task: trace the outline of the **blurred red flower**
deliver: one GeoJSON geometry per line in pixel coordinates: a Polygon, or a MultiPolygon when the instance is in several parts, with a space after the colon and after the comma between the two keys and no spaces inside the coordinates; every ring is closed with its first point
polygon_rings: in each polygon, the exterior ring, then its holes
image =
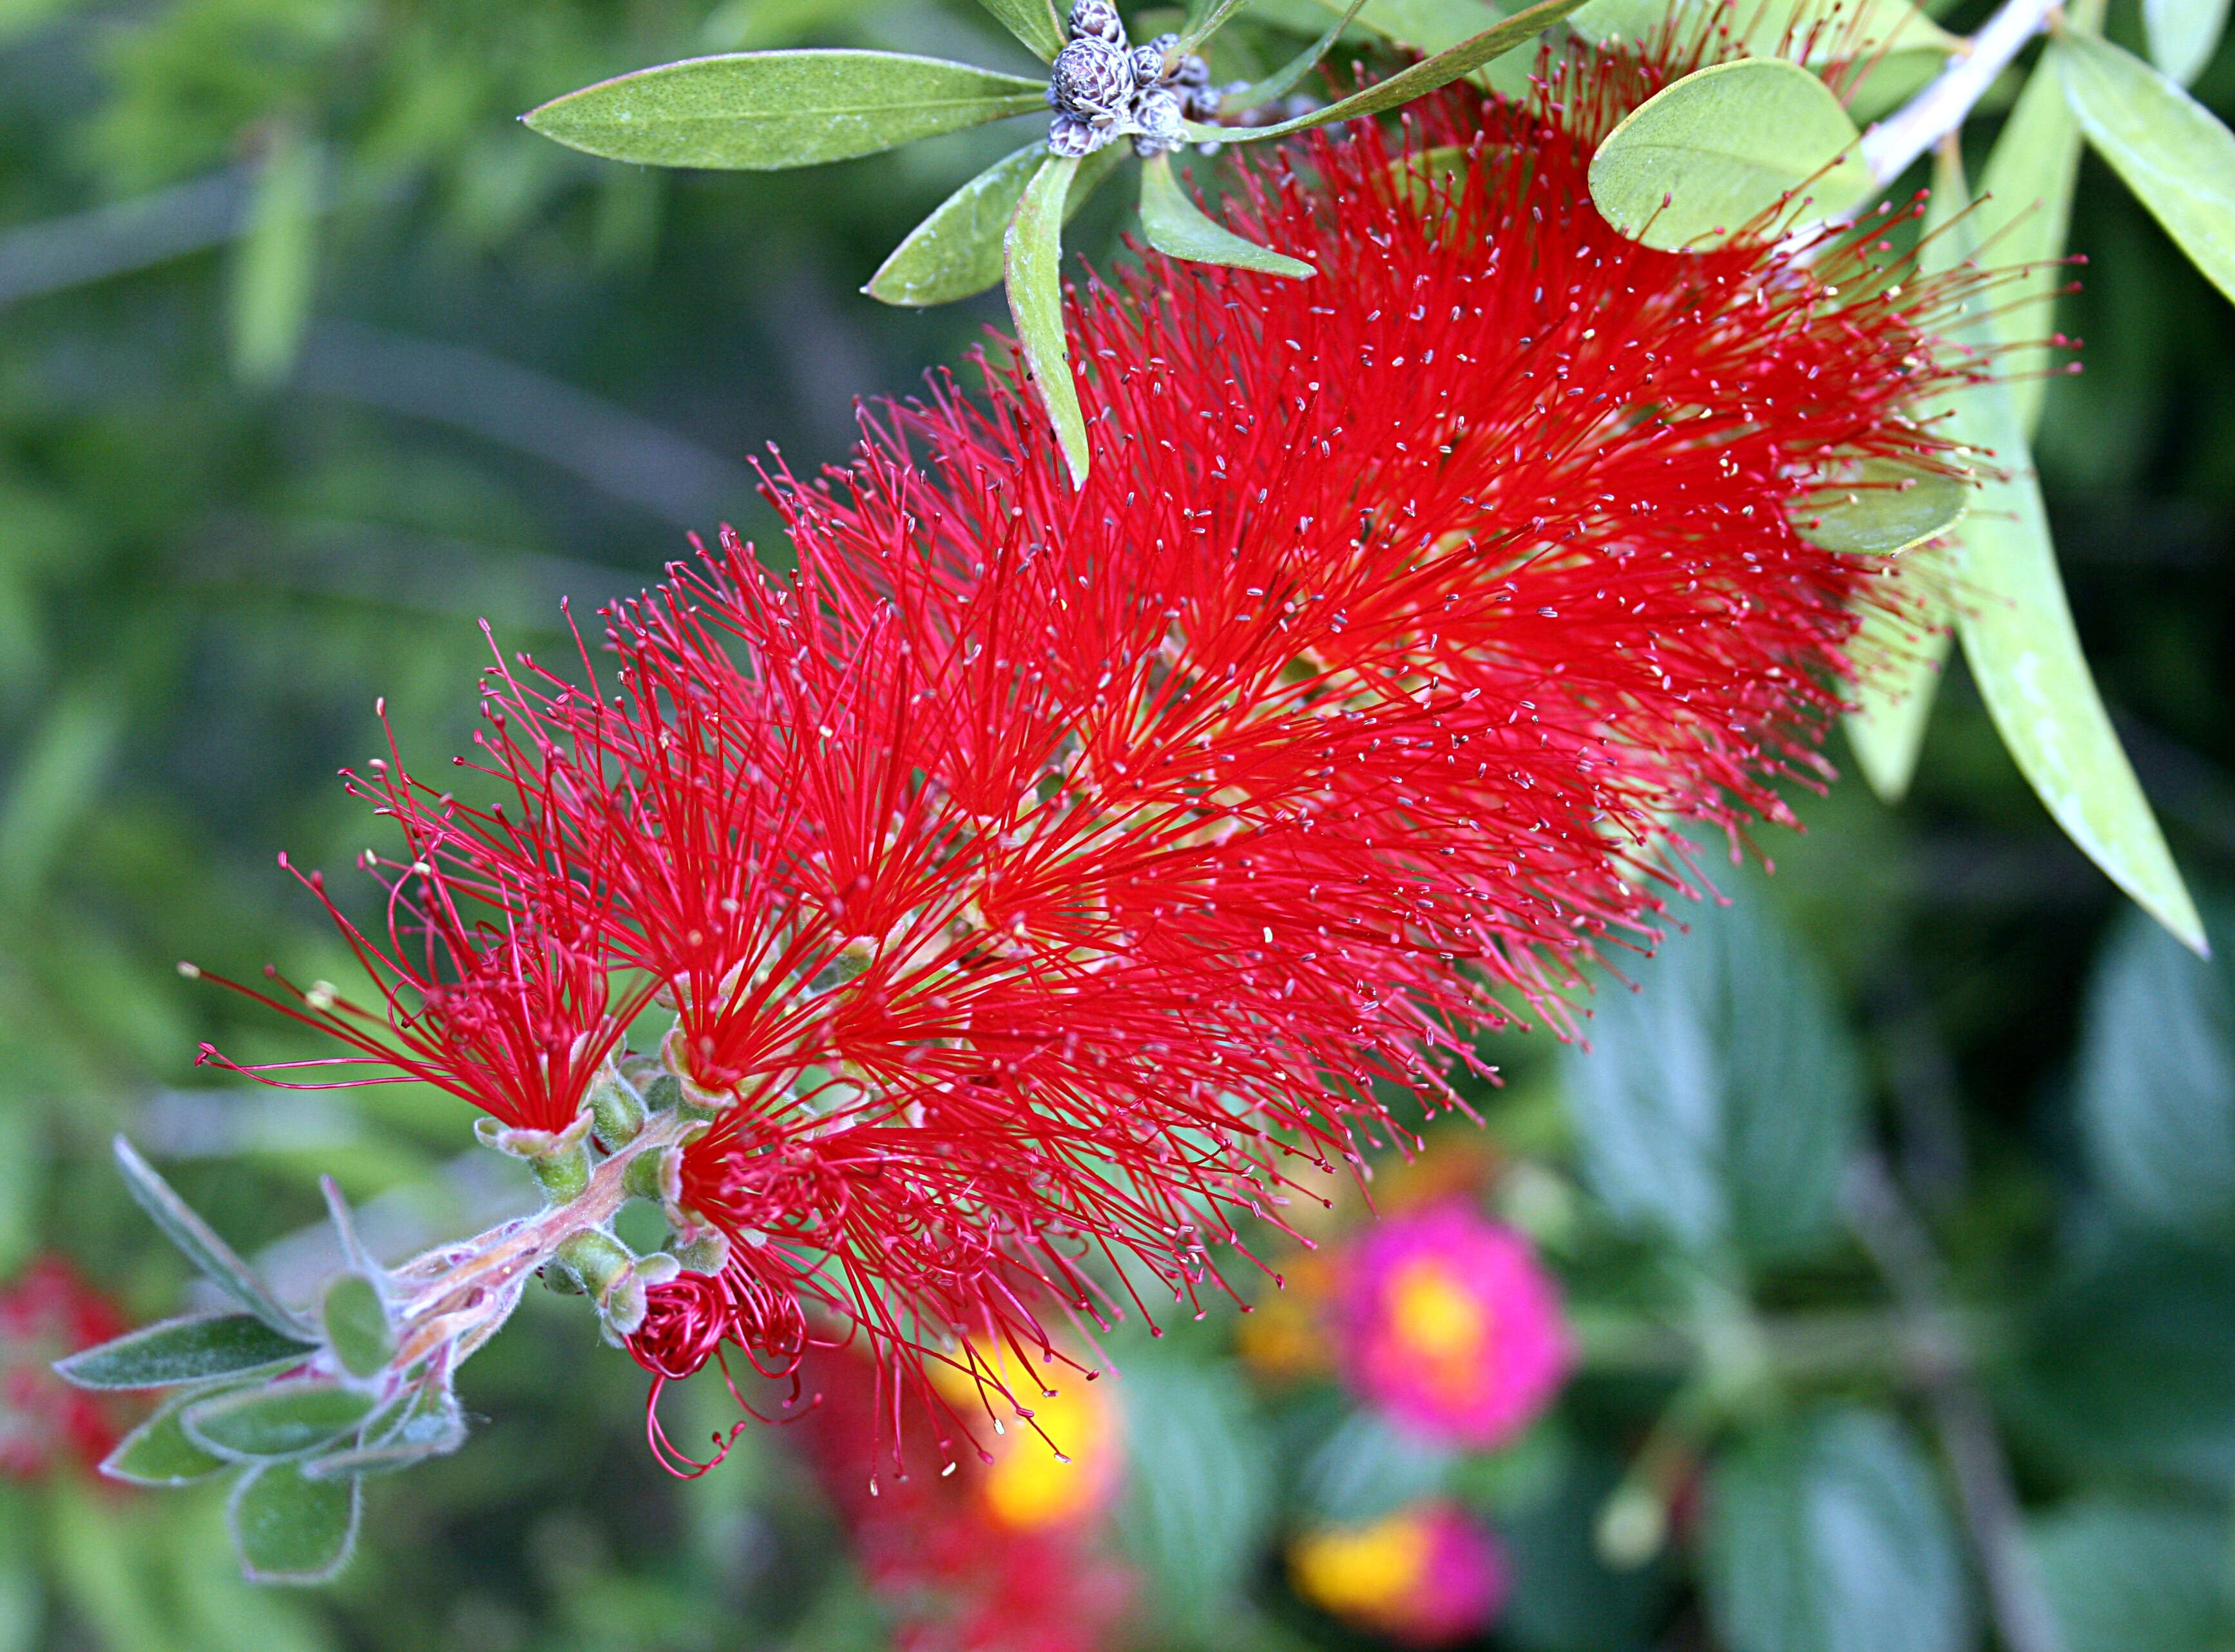
{"type": "Polygon", "coordinates": [[[67,1462],[91,1471],[116,1444],[121,1433],[104,1396],[71,1386],[51,1369],[54,1361],[123,1334],[129,1322],[108,1297],[91,1286],[66,1257],[52,1251],[36,1258],[0,1292],[0,1475],[23,1480],[40,1478],[67,1462]]]}

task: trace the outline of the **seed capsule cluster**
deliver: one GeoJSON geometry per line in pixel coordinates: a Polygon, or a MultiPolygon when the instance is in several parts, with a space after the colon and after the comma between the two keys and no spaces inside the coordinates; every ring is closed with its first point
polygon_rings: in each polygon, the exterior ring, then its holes
{"type": "Polygon", "coordinates": [[[1208,65],[1201,56],[1190,54],[1166,66],[1178,36],[1165,33],[1137,48],[1130,45],[1122,19],[1111,0],[1077,0],[1069,16],[1069,41],[1054,61],[1046,99],[1055,113],[1047,144],[1058,156],[1082,157],[1122,135],[1131,134],[1137,154],[1145,158],[1183,148],[1186,120],[1209,120],[1217,113],[1222,91],[1210,84],[1208,65]]]}

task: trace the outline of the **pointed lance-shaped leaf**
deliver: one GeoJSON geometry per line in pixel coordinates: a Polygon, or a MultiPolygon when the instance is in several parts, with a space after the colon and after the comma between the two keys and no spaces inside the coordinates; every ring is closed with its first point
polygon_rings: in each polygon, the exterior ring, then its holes
{"type": "Polygon", "coordinates": [[[1052,62],[1065,43],[1065,32],[1049,0],[980,0],[983,7],[1028,49],[1045,62],[1052,62]]]}
{"type": "Polygon", "coordinates": [[[1187,134],[1191,141],[1224,143],[1260,141],[1374,114],[1405,104],[1463,77],[1493,59],[1525,44],[1583,3],[1585,0],[1541,0],[1537,3],[1450,49],[1426,59],[1335,102],[1289,121],[1258,128],[1210,127],[1190,123],[1187,134]]]}
{"type": "Polygon", "coordinates": [[[99,1466],[103,1476],[126,1483],[147,1486],[176,1487],[203,1478],[230,1465],[231,1460],[206,1451],[187,1437],[180,1422],[183,1408],[206,1395],[189,1392],[174,1397],[124,1437],[99,1466]]]}
{"type": "Polygon", "coordinates": [[[1060,276],[1062,215],[1065,194],[1079,164],[1075,158],[1052,158],[1045,161],[1026,186],[1004,239],[1006,292],[1024,359],[1047,410],[1075,487],[1084,483],[1091,464],[1088,439],[1068,351],[1060,276]]]}
{"type": "Polygon", "coordinates": [[[121,1134],[112,1143],[115,1157],[131,1196],[178,1249],[251,1313],[283,1335],[310,1338],[315,1334],[303,1317],[283,1307],[245,1263],[175,1192],[121,1134]]]}
{"type": "MultiPolygon", "coordinates": [[[[1991,378],[1956,395],[1950,431],[1993,467],[1958,537],[1958,631],[1974,677],[2005,744],[2035,791],[2074,842],[2126,892],[2193,951],[2206,951],[2201,922],[2137,778],[2115,735],[2081,647],[2064,591],[2030,452],[2006,385],[1991,378]]],[[[1947,227],[1961,263],[1976,246],[1975,224],[1958,212],[1947,227]]],[[[1975,290],[1964,301],[1973,338],[1991,338],[1986,300],[1975,290]]],[[[1963,200],[1960,168],[1944,161],[1939,185],[1957,206],[1963,200]]]]}
{"type": "Polygon", "coordinates": [[[1640,44],[1672,24],[1679,30],[1711,19],[1753,56],[1792,58],[1814,67],[1837,62],[1873,59],[1897,52],[1930,51],[1943,57],[1962,43],[1907,0],[1850,0],[1834,9],[1819,0],[1765,0],[1730,12],[1712,0],[1591,0],[1570,18],[1570,29],[1596,43],[1640,44]]]}
{"type": "Polygon", "coordinates": [[[315,1344],[276,1332],[259,1318],[245,1314],[224,1314],[175,1319],[145,1327],[58,1361],[54,1368],[74,1385],[92,1389],[147,1389],[207,1380],[300,1362],[317,1351],[315,1344]]]}
{"type": "Polygon", "coordinates": [[[227,1507],[228,1526],[246,1574],[252,1582],[306,1585],[328,1582],[344,1568],[352,1550],[361,1511],[362,1487],[356,1479],[316,1481],[307,1478],[297,1463],[276,1462],[252,1466],[237,1483],[227,1507]]]}
{"type": "Polygon", "coordinates": [[[305,1380],[271,1383],[259,1387],[237,1390],[195,1402],[182,1412],[181,1421],[187,1438],[204,1449],[222,1456],[242,1460],[293,1456],[318,1447],[362,1423],[375,1407],[375,1400],[366,1393],[329,1381],[305,1380]]]}
{"type": "Polygon", "coordinates": [[[1598,210],[1620,233],[1662,251],[1718,244],[1749,229],[1757,232],[1782,207],[1804,197],[1825,214],[1839,212],[1860,200],[1874,186],[1854,147],[1859,134],[1834,94],[1809,71],[1783,60],[1747,58],[1709,65],[1674,82],[1633,111],[1602,142],[1589,169],[1589,187],[1598,210]]]}
{"type": "Polygon", "coordinates": [[[1178,43],[1167,53],[1167,62],[1196,51],[1251,0],[1213,0],[1212,3],[1183,24],[1178,43]]]}
{"type": "Polygon", "coordinates": [[[1236,113],[1283,97],[1321,61],[1366,3],[1366,0],[1350,0],[1348,7],[1339,15],[1335,23],[1313,43],[1264,79],[1250,83],[1223,100],[1221,108],[1236,113]]]}
{"type": "Polygon", "coordinates": [[[2074,112],[2088,138],[2196,266],[2230,300],[2235,300],[2235,134],[2168,77],[2109,43],[2084,34],[2067,32],[2056,41],[2052,56],[2074,112]]]}
{"type": "MultiPolygon", "coordinates": [[[[966,298],[1000,284],[1004,272],[1004,244],[1008,224],[1026,188],[1048,152],[1043,140],[1016,151],[974,176],[949,196],[895,248],[862,291],[882,303],[922,308],[966,298]]],[[[1129,152],[1126,145],[1112,142],[1082,157],[1066,198],[1063,217],[1067,223],[1129,152]]]]}
{"type": "Polygon", "coordinates": [[[1176,175],[1168,155],[1159,154],[1144,166],[1140,210],[1145,237],[1157,250],[1174,258],[1236,267],[1291,279],[1309,279],[1317,272],[1310,264],[1268,249],[1236,235],[1207,217],[1196,206],[1176,175]]]}
{"type": "Polygon", "coordinates": [[[680,62],[622,75],[554,100],[521,117],[531,128],[571,148],[612,159],[646,164],[724,169],[779,169],[842,160],[1045,108],[1044,83],[941,59],[858,49],[803,49],[726,55],[680,62]]]}
{"type": "Polygon", "coordinates": [[[2151,61],[2168,76],[2184,86],[2192,85],[2213,56],[2227,25],[2230,10],[2229,0],[2143,0],[2142,10],[2151,61]]]}

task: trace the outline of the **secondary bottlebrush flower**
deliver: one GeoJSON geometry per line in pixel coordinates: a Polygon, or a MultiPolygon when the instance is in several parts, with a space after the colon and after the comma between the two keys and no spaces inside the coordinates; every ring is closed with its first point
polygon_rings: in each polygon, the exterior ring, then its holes
{"type": "MultiPolygon", "coordinates": [[[[731,1343],[785,1371],[810,1341],[857,1338],[875,1358],[888,1442],[921,1409],[941,1465],[986,1454],[1019,1370],[1072,1384],[1080,1347],[1121,1310],[1203,1312],[1254,1216],[1278,1224],[1296,1182],[1409,1134],[1391,1098],[1447,1109],[1483,1032],[1532,1018],[1561,1026],[1588,956],[1650,944],[1665,891],[1683,882],[1679,824],[1790,818],[1772,781],[1819,767],[1812,744],[1879,560],[1823,549],[1793,525],[1810,494],[1871,461],[1949,469],[1930,399],[1980,366],[1944,358],[1930,331],[1956,288],[1913,279],[1871,233],[1663,253],[1616,235],[1592,208],[1584,173],[1596,136],[1674,72],[1666,61],[1552,59],[1530,108],[1458,92],[1422,107],[1402,150],[1369,125],[1242,178],[1236,226],[1317,266],[1308,283],[1163,262],[1073,302],[1097,462],[1078,491],[1022,379],[870,412],[853,462],[816,482],[770,476],[797,560],[779,576],[733,537],[606,620],[611,662],[492,671],[477,773],[437,789],[389,760],[357,783],[405,833],[407,853],[387,863],[390,946],[343,926],[381,987],[377,1013],[316,985],[282,1008],[525,1131],[559,1132],[607,1068],[672,1110],[641,1186],[684,1233],[724,1236],[719,1282],[621,1292],[608,1328],[661,1379],[731,1343]],[[657,1052],[617,1057],[622,1030],[652,1003],[673,1015],[657,1052]]],[[[1458,1427],[1497,1433],[1550,1380],[1557,1320],[1507,1271],[1463,1342],[1512,1364],[1485,1399],[1451,1385],[1458,1427]]]]}
{"type": "Polygon", "coordinates": [[[119,1439],[108,1398],[74,1388],[51,1370],[54,1360],[118,1336],[128,1323],[113,1302],[90,1285],[65,1257],[49,1253],[37,1258],[0,1292],[0,1476],[23,1480],[40,1478],[67,1461],[89,1471],[104,1459],[119,1439]]]}
{"type": "Polygon", "coordinates": [[[1429,1439],[1478,1449],[1510,1442],[1550,1404],[1565,1379],[1571,1357],[1557,1285],[1540,1266],[1526,1238],[1455,1203],[1390,1219],[1360,1234],[1341,1262],[1334,1314],[1339,1362],[1352,1388],[1412,1432],[1429,1439]]]}
{"type": "Polygon", "coordinates": [[[1494,1537],[1455,1504],[1436,1499],[1408,1506],[1373,1522],[1308,1531],[1291,1544],[1289,1576],[1299,1596],[1339,1618],[1406,1645],[1433,1648],[1473,1639],[1491,1626],[1511,1590],[1510,1570],[1494,1537]]]}

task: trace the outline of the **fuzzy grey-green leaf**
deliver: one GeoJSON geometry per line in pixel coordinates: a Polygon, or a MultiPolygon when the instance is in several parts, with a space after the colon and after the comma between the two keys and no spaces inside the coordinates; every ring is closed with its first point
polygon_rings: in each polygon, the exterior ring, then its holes
{"type": "Polygon", "coordinates": [[[383,1370],[396,1349],[395,1338],[378,1287],[364,1275],[352,1272],[338,1276],[327,1288],[321,1304],[321,1317],[329,1346],[344,1370],[357,1378],[368,1378],[383,1370]]]}
{"type": "Polygon", "coordinates": [[[251,1313],[282,1334],[307,1337],[312,1330],[301,1317],[282,1306],[246,1265],[177,1194],[121,1134],[112,1141],[115,1156],[131,1196],[181,1253],[251,1313]]]}
{"type": "Polygon", "coordinates": [[[141,1485],[169,1487],[187,1485],[227,1467],[229,1460],[203,1449],[186,1435],[180,1421],[183,1408],[205,1396],[191,1393],[174,1397],[123,1438],[101,1465],[101,1472],[110,1478],[141,1485]]]}
{"type": "Polygon", "coordinates": [[[2052,56],[2074,112],[2088,138],[2196,266],[2230,300],[2235,300],[2235,134],[2166,76],[2109,43],[2083,34],[2068,33],[2057,41],[2052,56]]]}
{"type": "Polygon", "coordinates": [[[362,1488],[357,1479],[316,1481],[306,1478],[297,1464],[282,1462],[258,1465],[241,1477],[227,1505],[228,1525],[246,1574],[254,1582],[308,1585],[329,1581],[346,1564],[354,1543],[361,1507],[362,1488]]]}
{"type": "Polygon", "coordinates": [[[1039,82],[947,60],[856,49],[806,49],[725,55],[676,62],[623,75],[558,98],[521,117],[531,128],[565,145],[607,158],[647,164],[724,169],[777,169],[837,161],[1013,115],[1045,111],[1045,87],[1039,82]]]}
{"type": "Polygon", "coordinates": [[[1152,246],[1173,258],[1228,266],[1291,279],[1308,279],[1317,273],[1312,265],[1252,243],[1210,220],[1196,207],[1176,177],[1168,155],[1158,155],[1144,165],[1140,208],[1144,234],[1152,246]]]}
{"type": "Polygon", "coordinates": [[[1074,487],[1082,486],[1089,470],[1091,451],[1069,356],[1060,282],[1061,230],[1065,200],[1079,163],[1073,158],[1052,158],[1044,161],[1024,189],[1005,238],[1005,272],[1008,301],[1027,370],[1037,385],[1063,451],[1074,487]]]}
{"type": "Polygon", "coordinates": [[[1852,148],[1859,134],[1833,94],[1809,71],[1781,60],[1747,58],[1708,66],[1675,82],[1633,111],[1600,145],[1589,168],[1589,187],[1598,210],[1623,234],[1664,251],[1718,243],[1750,228],[1759,231],[1782,206],[1805,196],[1823,212],[1837,212],[1859,200],[1871,186],[1869,174],[1852,148]]]}
{"type": "Polygon", "coordinates": [[[60,1360],[55,1369],[76,1386],[94,1389],[146,1389],[204,1381],[304,1359],[317,1350],[312,1343],[279,1334],[253,1315],[225,1314],[176,1319],[146,1327],[60,1360]]]}
{"type": "Polygon", "coordinates": [[[360,1437],[362,1443],[328,1452],[306,1461],[304,1472],[310,1478],[318,1479],[391,1472],[457,1449],[466,1438],[466,1426],[453,1394],[446,1388],[417,1392],[369,1420],[360,1437]]]}
{"type": "MultiPolygon", "coordinates": [[[[973,177],[947,198],[896,246],[862,291],[882,303],[920,308],[962,299],[1000,284],[1003,275],[1004,243],[1007,225],[1024,191],[1048,153],[1044,141],[1026,146],[973,177]]],[[[1124,144],[1110,144],[1083,158],[1066,196],[1064,216],[1067,223],[1130,151],[1124,144]]]]}
{"type": "Polygon", "coordinates": [[[326,1381],[299,1380],[239,1390],[189,1405],[180,1417],[187,1438],[208,1451],[233,1459],[245,1459],[292,1456],[318,1447],[363,1422],[374,1408],[374,1398],[360,1391],[326,1381]]]}
{"type": "Polygon", "coordinates": [[[980,0],[982,6],[1029,49],[1045,62],[1052,62],[1065,44],[1065,34],[1049,0],[980,0]]]}

